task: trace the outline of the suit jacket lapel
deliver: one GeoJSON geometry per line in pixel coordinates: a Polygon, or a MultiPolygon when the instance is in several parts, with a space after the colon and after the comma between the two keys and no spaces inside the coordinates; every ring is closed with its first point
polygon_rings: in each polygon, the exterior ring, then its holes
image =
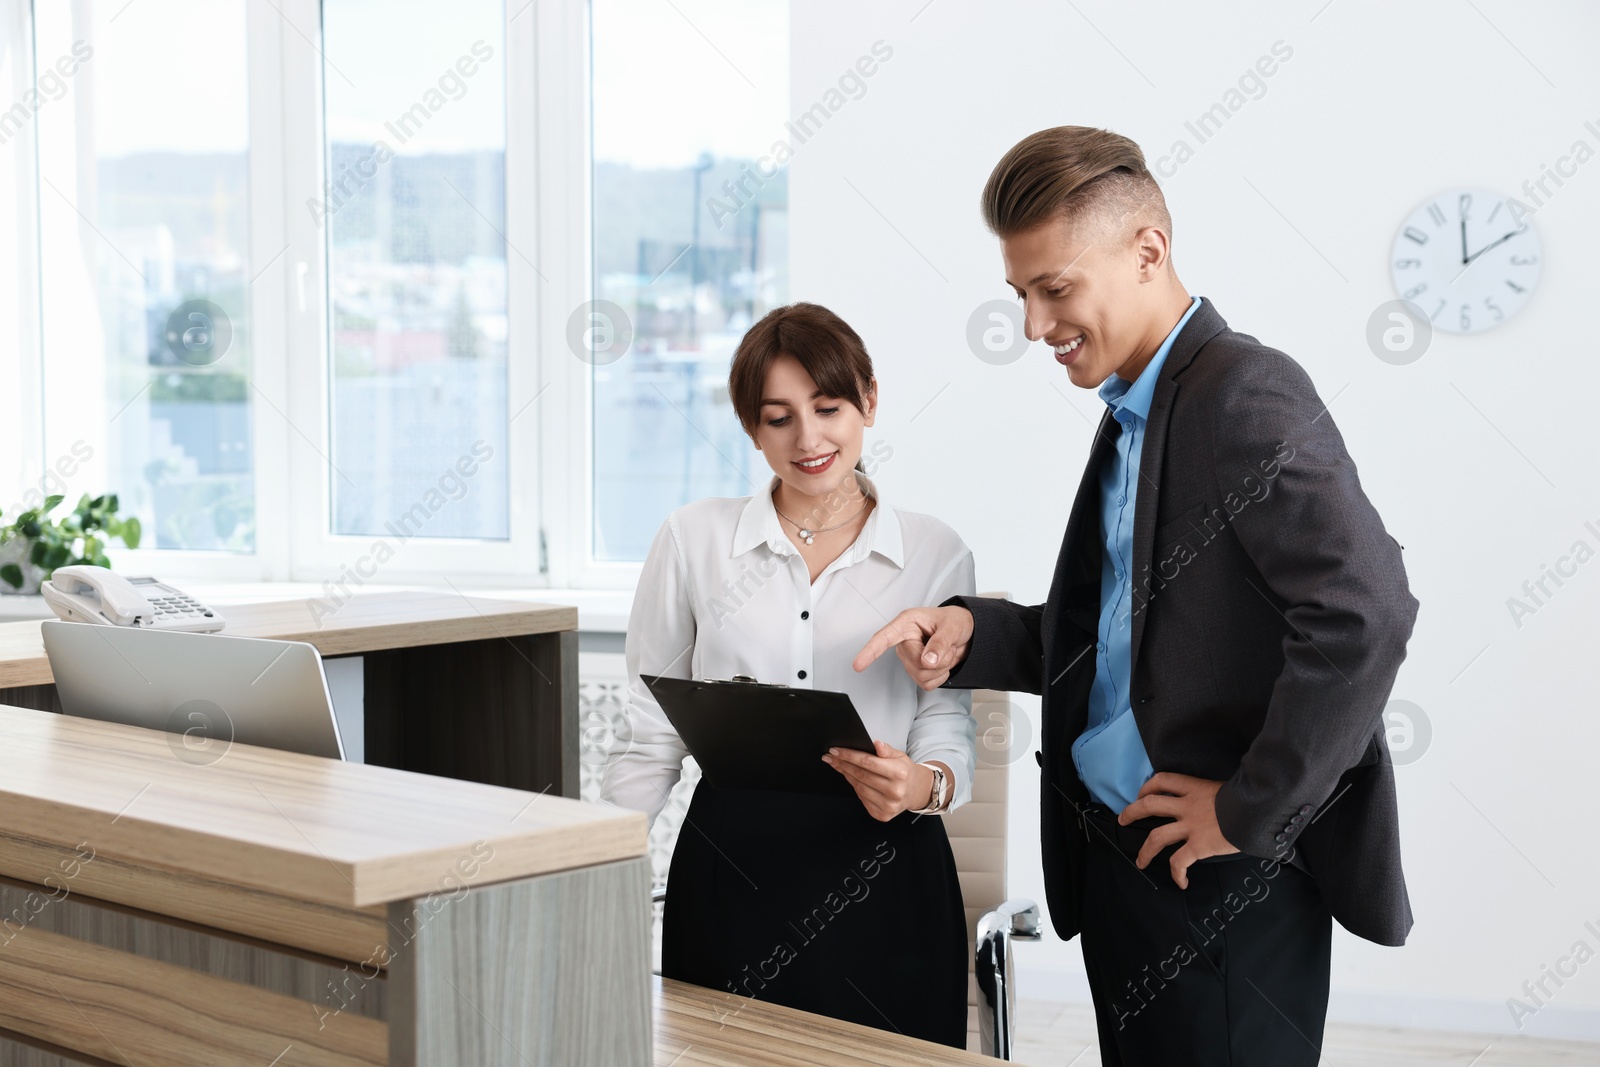
{"type": "Polygon", "coordinates": [[[1134,526],[1132,579],[1134,610],[1130,643],[1130,667],[1136,669],[1144,627],[1148,614],[1148,601],[1141,597],[1143,580],[1149,573],[1155,547],[1152,543],[1156,527],[1168,428],[1181,373],[1187,368],[1204,344],[1227,326],[1209,300],[1204,300],[1177,337],[1163,364],[1153,395],[1142,446],[1134,526]]]}
{"type": "Polygon", "coordinates": [[[1099,489],[1098,475],[1120,431],[1107,408],[1102,414],[1079,485],[1059,554],[1050,596],[1055,612],[1047,613],[1047,628],[1054,620],[1049,616],[1057,614],[1093,640],[1098,633],[1100,552],[1099,489]]]}
{"type": "Polygon", "coordinates": [[[1143,630],[1148,613],[1147,588],[1142,588],[1153,558],[1153,540],[1159,503],[1167,430],[1177,384],[1163,373],[1155,388],[1142,445],[1134,522],[1133,557],[1135,564],[1130,580],[1133,609],[1130,645],[1130,669],[1137,662],[1143,630]]]}
{"type": "MultiPolygon", "coordinates": [[[[1081,728],[1086,709],[1069,700],[1049,700],[1054,683],[1087,652],[1097,640],[1101,559],[1100,493],[1098,475],[1120,430],[1107,409],[1099,422],[1065,532],[1042,625],[1046,672],[1042,748],[1053,767],[1067,743],[1081,728]],[[1068,632],[1061,634],[1062,624],[1068,632]]],[[[1066,789],[1081,789],[1074,775],[1068,775],[1066,789]]]]}

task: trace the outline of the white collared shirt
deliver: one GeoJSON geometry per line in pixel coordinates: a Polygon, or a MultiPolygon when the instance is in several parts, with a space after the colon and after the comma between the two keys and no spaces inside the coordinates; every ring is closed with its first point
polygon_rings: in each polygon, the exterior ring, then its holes
{"type": "Polygon", "coordinates": [[[746,675],[762,682],[848,693],[870,735],[908,753],[913,761],[941,760],[954,771],[952,810],[969,799],[976,754],[970,692],[950,689],[920,690],[891,649],[858,675],[851,664],[865,643],[904,608],[938,605],[953,595],[975,595],[974,557],[958,535],[937,518],[892,508],[864,474],[857,472],[863,490],[878,501],[857,539],[811,583],[807,564],[781,527],[771,496],[779,481],[775,475],[766,492],[747,498],[707,498],[672,511],[655,537],[639,579],[626,636],[627,704],[603,777],[602,796],[607,802],[649,813],[652,824],[680,776],[687,749],[639,675],[705,679],[746,675]]]}

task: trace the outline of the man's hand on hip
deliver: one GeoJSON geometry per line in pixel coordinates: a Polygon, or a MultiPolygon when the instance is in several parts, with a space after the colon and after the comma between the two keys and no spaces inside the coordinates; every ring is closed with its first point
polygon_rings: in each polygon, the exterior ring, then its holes
{"type": "Polygon", "coordinates": [[[963,606],[915,608],[904,610],[870,639],[852,663],[855,671],[861,672],[890,647],[894,647],[907,673],[922,689],[931,691],[941,686],[966,658],[974,628],[972,613],[963,606]]]}
{"type": "Polygon", "coordinates": [[[1228,842],[1221,832],[1216,816],[1215,798],[1223,782],[1168,772],[1153,774],[1141,788],[1138,798],[1119,814],[1118,823],[1127,825],[1141,818],[1152,816],[1170,817],[1177,821],[1156,827],[1148,835],[1136,859],[1136,865],[1143,870],[1164,847],[1177,842],[1186,842],[1171,856],[1170,867],[1173,880],[1181,888],[1188,889],[1187,869],[1196,861],[1212,856],[1236,853],[1240,850],[1228,842]]]}

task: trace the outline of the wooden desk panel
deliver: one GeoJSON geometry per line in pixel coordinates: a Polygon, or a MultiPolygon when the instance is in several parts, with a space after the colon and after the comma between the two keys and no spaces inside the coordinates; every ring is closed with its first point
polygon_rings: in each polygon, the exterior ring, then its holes
{"type": "Polygon", "coordinates": [[[574,798],[580,792],[577,639],[574,630],[367,652],[364,657],[366,763],[574,798]]]}
{"type": "Polygon", "coordinates": [[[648,859],[636,859],[475,888],[456,901],[410,900],[389,905],[388,925],[406,936],[386,974],[368,964],[353,968],[291,954],[280,948],[61,893],[60,887],[29,887],[0,878],[0,912],[17,917],[0,934],[0,1064],[36,1067],[148,1063],[211,1067],[260,1067],[268,1062],[343,1067],[390,1064],[396,1067],[605,1067],[648,1062],[650,1044],[648,859]]]}
{"type": "Polygon", "coordinates": [[[377,1067],[388,1063],[388,1030],[384,1023],[352,1013],[323,1013],[304,1000],[42,930],[26,929],[6,946],[0,961],[0,1027],[30,1038],[45,1040],[102,1060],[161,1064],[165,1067],[214,1067],[218,1064],[273,1064],[280,1058],[309,1067],[377,1067]]]}
{"type": "MultiPolygon", "coordinates": [[[[105,902],[275,944],[351,964],[388,965],[391,933],[386,924],[387,904],[358,909],[347,909],[242,887],[194,875],[149,868],[101,854],[85,864],[76,849],[30,839],[22,835],[0,832],[0,869],[9,878],[58,892],[62,886],[74,896],[105,902]],[[69,879],[63,879],[66,871],[77,872],[69,879]]],[[[0,926],[0,941],[7,932],[0,926]]]]}

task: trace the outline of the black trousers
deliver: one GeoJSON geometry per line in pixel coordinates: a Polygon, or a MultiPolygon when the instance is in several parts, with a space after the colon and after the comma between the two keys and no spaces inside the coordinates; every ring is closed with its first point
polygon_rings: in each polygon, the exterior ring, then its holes
{"type": "Polygon", "coordinates": [[[662,935],[662,976],[964,1049],[967,1035],[968,941],[958,874],[941,817],[903,813],[884,823],[871,817],[857,798],[718,788],[701,779],[679,833],[669,871],[662,935]]]}
{"type": "Polygon", "coordinates": [[[1211,1067],[1315,1067],[1320,1058],[1329,987],[1331,916],[1312,877],[1288,863],[1239,854],[1209,858],[1189,867],[1187,891],[1173,883],[1168,862],[1177,845],[1162,850],[1142,872],[1133,861],[1148,832],[1169,819],[1149,818],[1121,828],[1107,807],[1095,803],[1087,809],[1088,846],[1082,948],[1095,1008],[1104,1067],[1211,1067]]]}

